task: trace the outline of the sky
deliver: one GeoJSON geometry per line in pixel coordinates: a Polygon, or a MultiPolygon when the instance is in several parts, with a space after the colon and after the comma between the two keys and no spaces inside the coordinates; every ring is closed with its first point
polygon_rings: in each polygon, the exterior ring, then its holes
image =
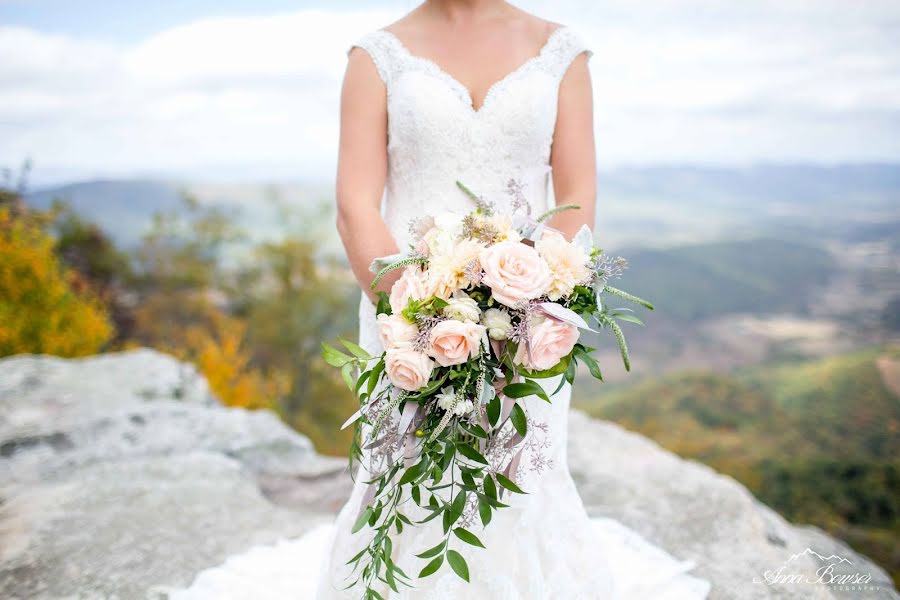
{"type": "MultiPolygon", "coordinates": [[[[333,177],[337,148],[339,91],[349,45],[364,33],[390,23],[416,6],[417,2],[239,0],[79,0],[0,0],[0,167],[16,168],[27,157],[34,161],[32,180],[39,183],[106,177],[166,176],[224,180],[324,180],[333,177]]],[[[683,162],[741,166],[762,162],[816,162],[900,161],[900,3],[895,0],[747,0],[736,2],[685,0],[534,0],[516,3],[521,8],[576,29],[594,52],[590,62],[594,91],[598,168],[683,162]]]]}

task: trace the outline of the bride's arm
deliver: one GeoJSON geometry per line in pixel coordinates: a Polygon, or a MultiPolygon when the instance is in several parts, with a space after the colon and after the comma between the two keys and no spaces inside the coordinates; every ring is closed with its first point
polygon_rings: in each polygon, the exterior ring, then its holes
{"type": "MultiPolygon", "coordinates": [[[[387,118],[385,85],[380,78],[373,62],[364,50],[354,46],[350,53],[341,92],[339,151],[336,184],[337,217],[336,226],[346,251],[351,268],[360,286],[371,299],[377,299],[369,287],[375,276],[368,269],[372,259],[398,252],[397,245],[380,214],[380,206],[387,172],[387,118]]],[[[380,281],[377,289],[387,291],[401,273],[397,270],[380,281]]]]}
{"type": "Polygon", "coordinates": [[[560,82],[557,119],[550,160],[554,192],[557,205],[570,204],[578,205],[581,209],[563,211],[550,218],[549,225],[559,230],[570,240],[584,223],[594,229],[597,178],[593,122],[593,101],[592,86],[586,53],[581,53],[574,60],[560,82]]]}

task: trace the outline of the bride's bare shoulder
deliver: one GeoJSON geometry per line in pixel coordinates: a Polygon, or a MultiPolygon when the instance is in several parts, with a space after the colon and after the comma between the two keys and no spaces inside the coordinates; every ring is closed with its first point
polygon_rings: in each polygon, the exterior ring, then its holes
{"type": "Polygon", "coordinates": [[[545,38],[556,29],[565,26],[561,23],[545,19],[534,14],[517,7],[513,7],[515,11],[515,20],[518,21],[519,25],[528,30],[538,38],[545,38]]]}

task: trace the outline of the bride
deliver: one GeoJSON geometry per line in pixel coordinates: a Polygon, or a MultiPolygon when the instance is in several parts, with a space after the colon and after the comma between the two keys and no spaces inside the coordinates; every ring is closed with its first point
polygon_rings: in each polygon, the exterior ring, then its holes
{"type": "MultiPolygon", "coordinates": [[[[570,238],[583,224],[594,225],[596,177],[591,80],[587,62],[592,53],[570,27],[538,18],[501,0],[427,0],[400,20],[362,36],[349,50],[341,102],[341,124],[337,180],[338,230],[362,292],[359,307],[359,344],[374,355],[382,352],[377,331],[369,265],[372,259],[405,250],[412,234],[408,225],[414,217],[449,210],[467,212],[472,206],[454,184],[458,180],[495,202],[508,202],[507,183],[513,178],[528,184],[526,197],[536,215],[549,207],[550,180],[555,202],[580,205],[580,209],[556,213],[549,224],[570,238]]],[[[379,591],[386,598],[449,599],[665,600],[706,598],[709,583],[687,573],[695,564],[678,560],[613,519],[588,517],[567,466],[567,417],[572,389],[567,383],[549,405],[536,397],[526,398],[536,433],[520,462],[516,478],[529,493],[518,496],[479,534],[487,549],[460,544],[471,571],[469,584],[446,568],[394,593],[385,585],[379,591]]],[[[363,547],[362,533],[351,533],[367,487],[363,460],[351,496],[333,523],[320,526],[303,537],[252,550],[198,576],[191,588],[175,594],[173,598],[331,599],[361,598],[362,589],[343,590],[352,579],[347,561],[363,547]]],[[[431,546],[429,536],[441,534],[438,520],[433,520],[394,537],[393,559],[412,576],[429,561],[414,556],[431,546]]],[[[378,284],[386,292],[399,275],[398,270],[378,284]]],[[[541,380],[551,393],[560,379],[541,380]]]]}

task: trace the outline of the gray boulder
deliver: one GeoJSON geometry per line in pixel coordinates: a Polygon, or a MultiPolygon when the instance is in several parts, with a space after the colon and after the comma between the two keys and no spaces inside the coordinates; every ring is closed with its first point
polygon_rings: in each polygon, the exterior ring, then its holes
{"type": "MultiPolygon", "coordinates": [[[[317,524],[331,520],[350,492],[346,459],[317,456],[308,439],[286,427],[273,413],[221,407],[193,367],[150,349],[73,360],[42,356],[21,356],[0,360],[0,597],[13,599],[166,598],[166,590],[189,585],[196,573],[257,545],[301,535],[317,524]]],[[[677,457],[646,438],[572,410],[570,418],[569,464],[589,513],[617,519],[679,558],[696,560],[694,573],[713,582],[712,599],[791,598],[898,598],[887,575],[874,564],[816,528],[794,526],[757,501],[743,486],[703,465],[677,457]],[[758,584],[767,572],[813,574],[832,554],[847,559],[836,566],[843,575],[871,574],[866,590],[819,584],[758,584]]]]}

